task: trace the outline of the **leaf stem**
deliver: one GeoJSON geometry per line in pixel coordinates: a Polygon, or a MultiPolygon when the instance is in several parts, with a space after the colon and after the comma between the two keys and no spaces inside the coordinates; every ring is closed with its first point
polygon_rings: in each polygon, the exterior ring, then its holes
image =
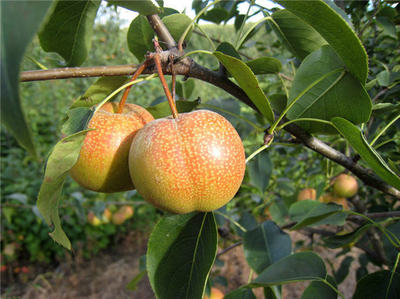
{"type": "Polygon", "coordinates": [[[285,109],[269,130],[269,133],[272,134],[279,123],[287,113],[298,100],[305,94],[315,86],[322,81],[328,77],[341,71],[343,71],[343,68],[338,68],[325,74],[316,80],[314,81],[296,96],[285,109]]]}
{"type": "Polygon", "coordinates": [[[251,8],[254,4],[254,0],[252,0],[249,4],[247,11],[242,22],[238,32],[235,44],[235,48],[237,51],[240,46],[239,39],[243,32],[245,24],[249,14],[251,8]]]}
{"type": "Polygon", "coordinates": [[[186,28],[184,32],[179,39],[178,44],[178,48],[181,52],[183,50],[182,47],[184,40],[189,31],[192,26],[203,13],[211,6],[216,4],[222,0],[215,0],[209,4],[201,10],[200,11],[186,28]]]}
{"type": "Polygon", "coordinates": [[[236,221],[231,218],[231,217],[219,211],[215,211],[213,212],[222,216],[231,222],[235,225],[241,230],[244,232],[247,232],[247,230],[241,225],[236,221]]]}
{"type": "Polygon", "coordinates": [[[245,162],[246,164],[258,154],[269,147],[271,144],[273,140],[273,138],[271,138],[267,144],[265,144],[252,153],[248,158],[246,158],[245,162]]]}
{"type": "Polygon", "coordinates": [[[195,25],[197,29],[198,28],[204,37],[208,40],[212,47],[212,48],[214,52],[216,48],[215,44],[209,35],[196,23],[195,25]]]}
{"type": "Polygon", "coordinates": [[[400,118],[400,114],[399,114],[385,126],[374,138],[371,142],[370,144],[371,148],[373,145],[384,132],[395,122],[400,118]]]}
{"type": "Polygon", "coordinates": [[[96,106],[94,113],[96,113],[101,107],[105,103],[121,91],[130,86],[137,83],[144,81],[150,80],[158,76],[156,75],[158,74],[153,74],[144,78],[138,79],[134,81],[131,81],[121,86],[115,90],[110,94],[101,102],[96,106]]]}
{"type": "Polygon", "coordinates": [[[396,271],[396,269],[398,265],[400,258],[400,252],[398,252],[395,263],[391,272],[391,274],[388,286],[386,290],[385,299],[389,298],[388,297],[390,288],[392,283],[393,277],[396,271]]]}
{"type": "MultiPolygon", "coordinates": [[[[129,85],[125,90],[119,103],[117,113],[122,113],[123,109],[132,85],[129,85]]],[[[147,66],[148,62],[146,61],[142,64],[141,64],[133,75],[129,82],[135,81],[137,78],[143,71],[147,66]]]]}
{"type": "Polygon", "coordinates": [[[395,248],[399,248],[400,246],[400,242],[395,235],[394,238],[397,240],[393,241],[393,240],[388,234],[386,231],[387,230],[378,223],[374,221],[370,218],[360,213],[353,211],[349,210],[351,211],[343,211],[343,212],[354,215],[358,216],[366,220],[376,227],[385,235],[388,240],[395,248]],[[398,242],[398,244],[395,243],[398,242]]]}
{"type": "MultiPolygon", "coordinates": [[[[242,36],[240,40],[237,44],[235,48],[237,50],[238,50],[247,37],[252,31],[253,29],[259,25],[259,24],[268,20],[272,20],[272,17],[268,16],[267,16],[253,24],[247,32],[242,36]]],[[[242,26],[244,23],[243,21],[242,26]]]]}
{"type": "Polygon", "coordinates": [[[310,118],[299,118],[297,119],[291,120],[281,125],[276,128],[276,131],[278,131],[282,129],[286,126],[292,123],[300,121],[311,121],[318,122],[330,125],[332,126],[333,125],[332,122],[320,119],[310,118]]]}

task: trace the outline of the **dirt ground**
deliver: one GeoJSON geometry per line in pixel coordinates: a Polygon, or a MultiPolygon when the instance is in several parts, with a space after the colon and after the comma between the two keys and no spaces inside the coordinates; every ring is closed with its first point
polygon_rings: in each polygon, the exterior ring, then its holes
{"type": "MultiPolygon", "coordinates": [[[[81,299],[86,298],[93,299],[136,298],[140,299],[155,298],[147,278],[142,279],[135,291],[127,290],[126,286],[139,272],[139,259],[146,251],[147,236],[131,233],[116,249],[103,253],[88,261],[80,261],[66,262],[53,271],[38,275],[34,280],[29,282],[25,285],[15,289],[5,297],[4,293],[1,298],[46,299],[81,299]]],[[[250,270],[245,260],[242,245],[229,251],[219,258],[225,263],[222,267],[213,267],[213,274],[225,277],[227,281],[227,286],[218,285],[218,287],[226,293],[248,282],[250,270]]],[[[356,262],[353,262],[349,275],[339,288],[346,298],[351,298],[355,288],[355,272],[358,266],[356,262]]],[[[309,283],[294,283],[283,287],[283,299],[295,299],[300,298],[303,290],[309,283]]],[[[315,247],[315,251],[325,258],[335,260],[335,269],[344,257],[334,258],[338,251],[315,247]]],[[[294,242],[305,238],[302,234],[292,231],[291,236],[294,242]]],[[[264,298],[262,289],[254,289],[257,298],[264,298]]],[[[354,258],[361,253],[353,250],[354,258]]]]}

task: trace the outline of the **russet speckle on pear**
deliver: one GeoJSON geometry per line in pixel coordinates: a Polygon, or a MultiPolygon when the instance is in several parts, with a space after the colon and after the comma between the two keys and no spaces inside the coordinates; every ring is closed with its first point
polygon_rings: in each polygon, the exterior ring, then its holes
{"type": "Polygon", "coordinates": [[[206,110],[198,110],[193,112],[179,114],[177,119],[170,117],[156,120],[147,124],[135,135],[130,149],[129,164],[130,174],[138,192],[148,201],[161,209],[175,213],[188,213],[194,211],[211,211],[219,208],[231,200],[238,190],[244,177],[245,167],[245,155],[242,142],[238,134],[231,124],[219,114],[206,110]]]}
{"type": "Polygon", "coordinates": [[[134,186],[130,178],[128,164],[128,157],[131,142],[136,132],[148,122],[154,119],[152,115],[146,110],[138,105],[130,104],[125,104],[124,108],[122,113],[115,113],[117,109],[117,103],[106,103],[96,112],[88,124],[88,128],[95,129],[88,132],[81,149],[78,161],[70,171],[71,177],[83,187],[94,191],[107,193],[124,191],[134,189],[134,186]]]}

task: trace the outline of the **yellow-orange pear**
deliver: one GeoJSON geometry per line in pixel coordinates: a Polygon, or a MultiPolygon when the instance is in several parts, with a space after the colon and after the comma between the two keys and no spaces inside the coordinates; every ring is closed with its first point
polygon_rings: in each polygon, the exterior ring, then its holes
{"type": "Polygon", "coordinates": [[[87,219],[90,224],[94,226],[97,226],[101,225],[102,222],[101,221],[95,214],[93,211],[90,211],[87,216],[87,219]]]}
{"type": "Polygon", "coordinates": [[[349,175],[345,174],[340,174],[335,180],[333,186],[334,193],[339,197],[343,197],[348,198],[352,197],[357,193],[358,189],[358,185],[357,180],[353,177],[349,175]]]}
{"type": "Polygon", "coordinates": [[[123,206],[117,210],[112,216],[112,222],[116,225],[120,225],[133,216],[134,212],[133,207],[129,206],[123,206]]]}
{"type": "Polygon", "coordinates": [[[152,115],[146,110],[138,105],[130,104],[125,104],[122,113],[116,113],[118,107],[117,103],[106,103],[94,114],[87,127],[94,130],[88,132],[81,149],[78,161],[70,171],[71,177],[83,187],[94,191],[107,193],[124,191],[134,189],[129,173],[128,160],[130,145],[136,132],[146,124],[154,119],[152,115]]]}
{"type": "Polygon", "coordinates": [[[307,200],[305,199],[315,200],[316,198],[316,190],[312,188],[308,188],[301,190],[298,195],[297,200],[307,200]]]}
{"type": "Polygon", "coordinates": [[[319,198],[320,203],[321,202],[326,203],[331,203],[331,202],[335,203],[339,205],[342,205],[344,210],[348,210],[349,208],[346,198],[342,197],[337,197],[332,194],[328,193],[324,194],[319,198]]]}
{"type": "Polygon", "coordinates": [[[129,157],[129,167],[131,176],[138,192],[148,201],[157,207],[166,211],[183,214],[195,211],[210,211],[220,208],[232,199],[240,187],[245,171],[245,155],[242,142],[238,134],[231,124],[225,118],[218,114],[207,110],[198,110],[193,112],[179,114],[176,119],[169,117],[156,120],[145,125],[135,136],[132,142],[129,157]]]}
{"type": "Polygon", "coordinates": [[[210,296],[204,295],[204,299],[223,299],[224,297],[224,293],[222,291],[215,287],[212,287],[210,291],[210,296]]]}

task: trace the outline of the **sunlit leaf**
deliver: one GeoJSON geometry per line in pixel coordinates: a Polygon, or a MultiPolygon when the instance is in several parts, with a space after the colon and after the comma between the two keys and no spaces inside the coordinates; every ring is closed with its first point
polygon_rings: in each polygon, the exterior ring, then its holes
{"type": "Polygon", "coordinates": [[[39,33],[39,37],[41,46],[46,52],[55,52],[62,56],[68,66],[80,66],[85,60],[91,46],[93,27],[95,18],[101,1],[97,0],[77,1],[57,0],[54,5],[51,15],[48,16],[39,33]]]}

